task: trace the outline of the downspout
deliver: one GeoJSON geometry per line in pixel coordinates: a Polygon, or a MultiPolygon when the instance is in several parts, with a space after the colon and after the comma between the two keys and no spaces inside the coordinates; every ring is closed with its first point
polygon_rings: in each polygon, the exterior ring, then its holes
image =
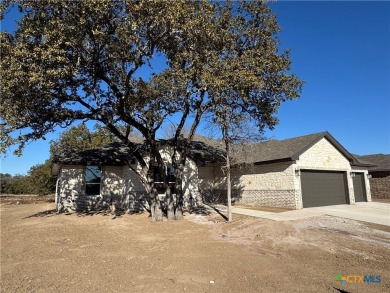
{"type": "Polygon", "coordinates": [[[55,204],[56,204],[57,211],[59,211],[60,198],[59,189],[59,184],[61,181],[61,180],[59,177],[56,182],[55,200],[55,204]]]}

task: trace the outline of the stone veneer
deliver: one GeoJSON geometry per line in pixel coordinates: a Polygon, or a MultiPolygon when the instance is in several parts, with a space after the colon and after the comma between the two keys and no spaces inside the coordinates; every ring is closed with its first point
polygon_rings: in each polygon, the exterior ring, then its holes
{"type": "MultiPolygon", "coordinates": [[[[365,177],[367,200],[371,202],[370,185],[367,179],[367,171],[363,170],[353,170],[348,159],[340,152],[325,138],[323,138],[303,153],[297,161],[281,162],[268,164],[256,165],[243,169],[237,169],[232,171],[232,192],[233,200],[238,203],[255,204],[267,206],[284,207],[299,209],[303,208],[302,197],[300,170],[342,171],[346,174],[349,199],[351,205],[355,203],[354,196],[353,181],[351,175],[354,172],[361,172],[365,173],[365,177]]],[[[204,199],[222,203],[226,202],[226,187],[225,177],[221,170],[220,166],[204,167],[199,168],[199,178],[200,186],[204,199]]]]}
{"type": "Polygon", "coordinates": [[[239,201],[239,203],[248,204],[256,204],[262,206],[279,207],[283,207],[296,209],[295,194],[294,190],[247,190],[242,192],[242,197],[239,201]]]}
{"type": "Polygon", "coordinates": [[[372,172],[371,175],[372,176],[369,180],[371,188],[371,193],[373,198],[380,199],[390,199],[390,171],[384,171],[378,172],[380,171],[376,172],[372,172]]]}
{"type": "MultiPolygon", "coordinates": [[[[59,210],[64,211],[81,211],[98,210],[111,208],[111,210],[118,209],[132,211],[138,211],[149,206],[150,200],[145,191],[145,189],[137,175],[127,166],[102,166],[101,190],[99,195],[93,196],[85,196],[85,166],[77,165],[63,165],[60,174],[61,181],[60,188],[60,193],[59,210]]],[[[198,190],[198,174],[195,162],[188,158],[184,171],[184,178],[183,187],[185,204],[201,201],[198,190]]],[[[162,154],[164,159],[169,160],[170,153],[168,149],[163,149],[162,154]]],[[[139,170],[140,165],[133,165],[132,167],[139,170]]]]}
{"type": "MultiPolygon", "coordinates": [[[[234,203],[255,204],[267,206],[296,208],[296,202],[294,188],[294,181],[293,162],[282,162],[280,163],[266,164],[249,166],[245,168],[237,169],[232,169],[232,200],[234,203]]],[[[226,180],[220,166],[204,167],[199,168],[199,179],[201,192],[203,196],[204,201],[215,203],[226,203],[226,180]]]]}

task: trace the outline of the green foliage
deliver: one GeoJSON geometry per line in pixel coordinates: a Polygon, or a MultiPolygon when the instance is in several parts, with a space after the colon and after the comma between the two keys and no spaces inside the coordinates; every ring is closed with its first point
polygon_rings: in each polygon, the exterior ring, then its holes
{"type": "Polygon", "coordinates": [[[51,163],[48,159],[44,164],[38,164],[30,168],[27,175],[17,175],[13,176],[9,174],[0,174],[1,194],[29,194],[46,195],[53,194],[55,190],[56,179],[51,176],[51,163]]]}
{"type": "Polygon", "coordinates": [[[30,168],[28,175],[28,181],[31,187],[31,194],[44,195],[52,194],[55,192],[56,182],[56,178],[51,177],[51,161],[47,160],[42,164],[38,164],[30,168]]]}
{"type": "Polygon", "coordinates": [[[289,74],[290,64],[288,51],[278,55],[278,41],[275,36],[279,29],[275,17],[262,1],[240,2],[235,4],[203,1],[108,1],[4,1],[2,11],[14,2],[24,14],[15,33],[1,32],[2,53],[0,74],[2,80],[0,108],[0,129],[1,151],[5,151],[8,146],[16,144],[23,148],[26,142],[41,138],[58,126],[65,127],[78,120],[95,120],[105,125],[122,141],[128,142],[126,133],[114,126],[119,122],[132,126],[141,132],[144,137],[152,144],[156,132],[170,115],[181,113],[185,122],[189,116],[197,116],[195,130],[203,113],[222,104],[233,105],[252,117],[261,130],[266,126],[271,128],[278,122],[274,116],[281,102],[299,96],[301,83],[293,74],[289,74]],[[156,58],[166,59],[166,69],[159,73],[149,67],[156,58]],[[148,77],[139,77],[138,73],[146,68],[154,74],[148,77]],[[229,103],[224,102],[228,96],[229,103]]]}
{"type": "MultiPolygon", "coordinates": [[[[272,129],[278,122],[276,115],[281,102],[299,97],[302,83],[291,71],[288,51],[279,53],[279,43],[276,36],[280,29],[272,12],[263,1],[244,1],[234,2],[169,0],[149,1],[120,1],[102,0],[80,1],[14,1],[6,0],[1,7],[2,12],[12,3],[16,3],[24,15],[15,33],[1,32],[2,56],[0,63],[0,76],[2,81],[0,107],[0,152],[5,152],[10,145],[19,145],[18,154],[27,142],[41,138],[58,127],[67,127],[77,121],[94,120],[107,128],[115,137],[134,148],[134,154],[142,166],[143,175],[151,174],[147,164],[129,139],[129,128],[137,129],[144,137],[163,177],[164,163],[156,146],[156,133],[171,116],[180,117],[171,145],[176,146],[184,126],[188,124],[187,146],[179,150],[178,170],[184,168],[189,143],[192,139],[200,122],[206,114],[211,115],[214,122],[225,125],[231,121],[252,121],[261,132],[267,127],[272,129]],[[165,68],[157,70],[152,65],[165,60],[165,68]],[[145,72],[152,72],[146,77],[145,72]]],[[[77,144],[65,146],[72,149],[85,147],[83,138],[77,144]]],[[[53,146],[52,153],[62,153],[61,146],[53,146]]],[[[86,134],[85,141],[94,144],[93,139],[86,134]]],[[[176,186],[181,187],[181,176],[177,176],[176,186]]]]}
{"type": "Polygon", "coordinates": [[[29,182],[28,177],[23,175],[17,175],[13,176],[9,174],[0,174],[1,178],[1,193],[4,194],[32,194],[31,189],[29,182]]]}
{"type": "Polygon", "coordinates": [[[77,152],[92,148],[104,146],[113,142],[118,141],[118,139],[106,128],[96,124],[93,131],[89,130],[85,124],[79,124],[81,125],[70,127],[58,137],[60,138],[54,141],[51,141],[50,150],[50,157],[56,156],[70,152],[77,152]]]}

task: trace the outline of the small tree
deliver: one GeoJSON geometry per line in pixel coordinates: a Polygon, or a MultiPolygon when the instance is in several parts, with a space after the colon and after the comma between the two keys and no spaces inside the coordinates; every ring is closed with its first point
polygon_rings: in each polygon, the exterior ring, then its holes
{"type": "Polygon", "coordinates": [[[31,189],[31,193],[39,195],[45,195],[54,194],[55,191],[56,181],[51,175],[51,160],[47,160],[42,164],[37,164],[30,168],[27,178],[28,178],[29,185],[31,189]]]}

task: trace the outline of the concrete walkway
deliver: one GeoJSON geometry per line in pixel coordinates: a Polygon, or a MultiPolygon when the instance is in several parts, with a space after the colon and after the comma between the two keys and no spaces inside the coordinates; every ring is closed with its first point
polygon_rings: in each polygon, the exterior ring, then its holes
{"type": "Polygon", "coordinates": [[[390,226],[390,204],[386,203],[372,202],[362,202],[351,205],[340,205],[320,207],[311,208],[307,208],[299,210],[295,210],[278,213],[260,211],[233,207],[232,213],[262,218],[277,221],[286,221],[303,219],[318,216],[327,215],[346,218],[361,221],[383,225],[390,226]]]}

